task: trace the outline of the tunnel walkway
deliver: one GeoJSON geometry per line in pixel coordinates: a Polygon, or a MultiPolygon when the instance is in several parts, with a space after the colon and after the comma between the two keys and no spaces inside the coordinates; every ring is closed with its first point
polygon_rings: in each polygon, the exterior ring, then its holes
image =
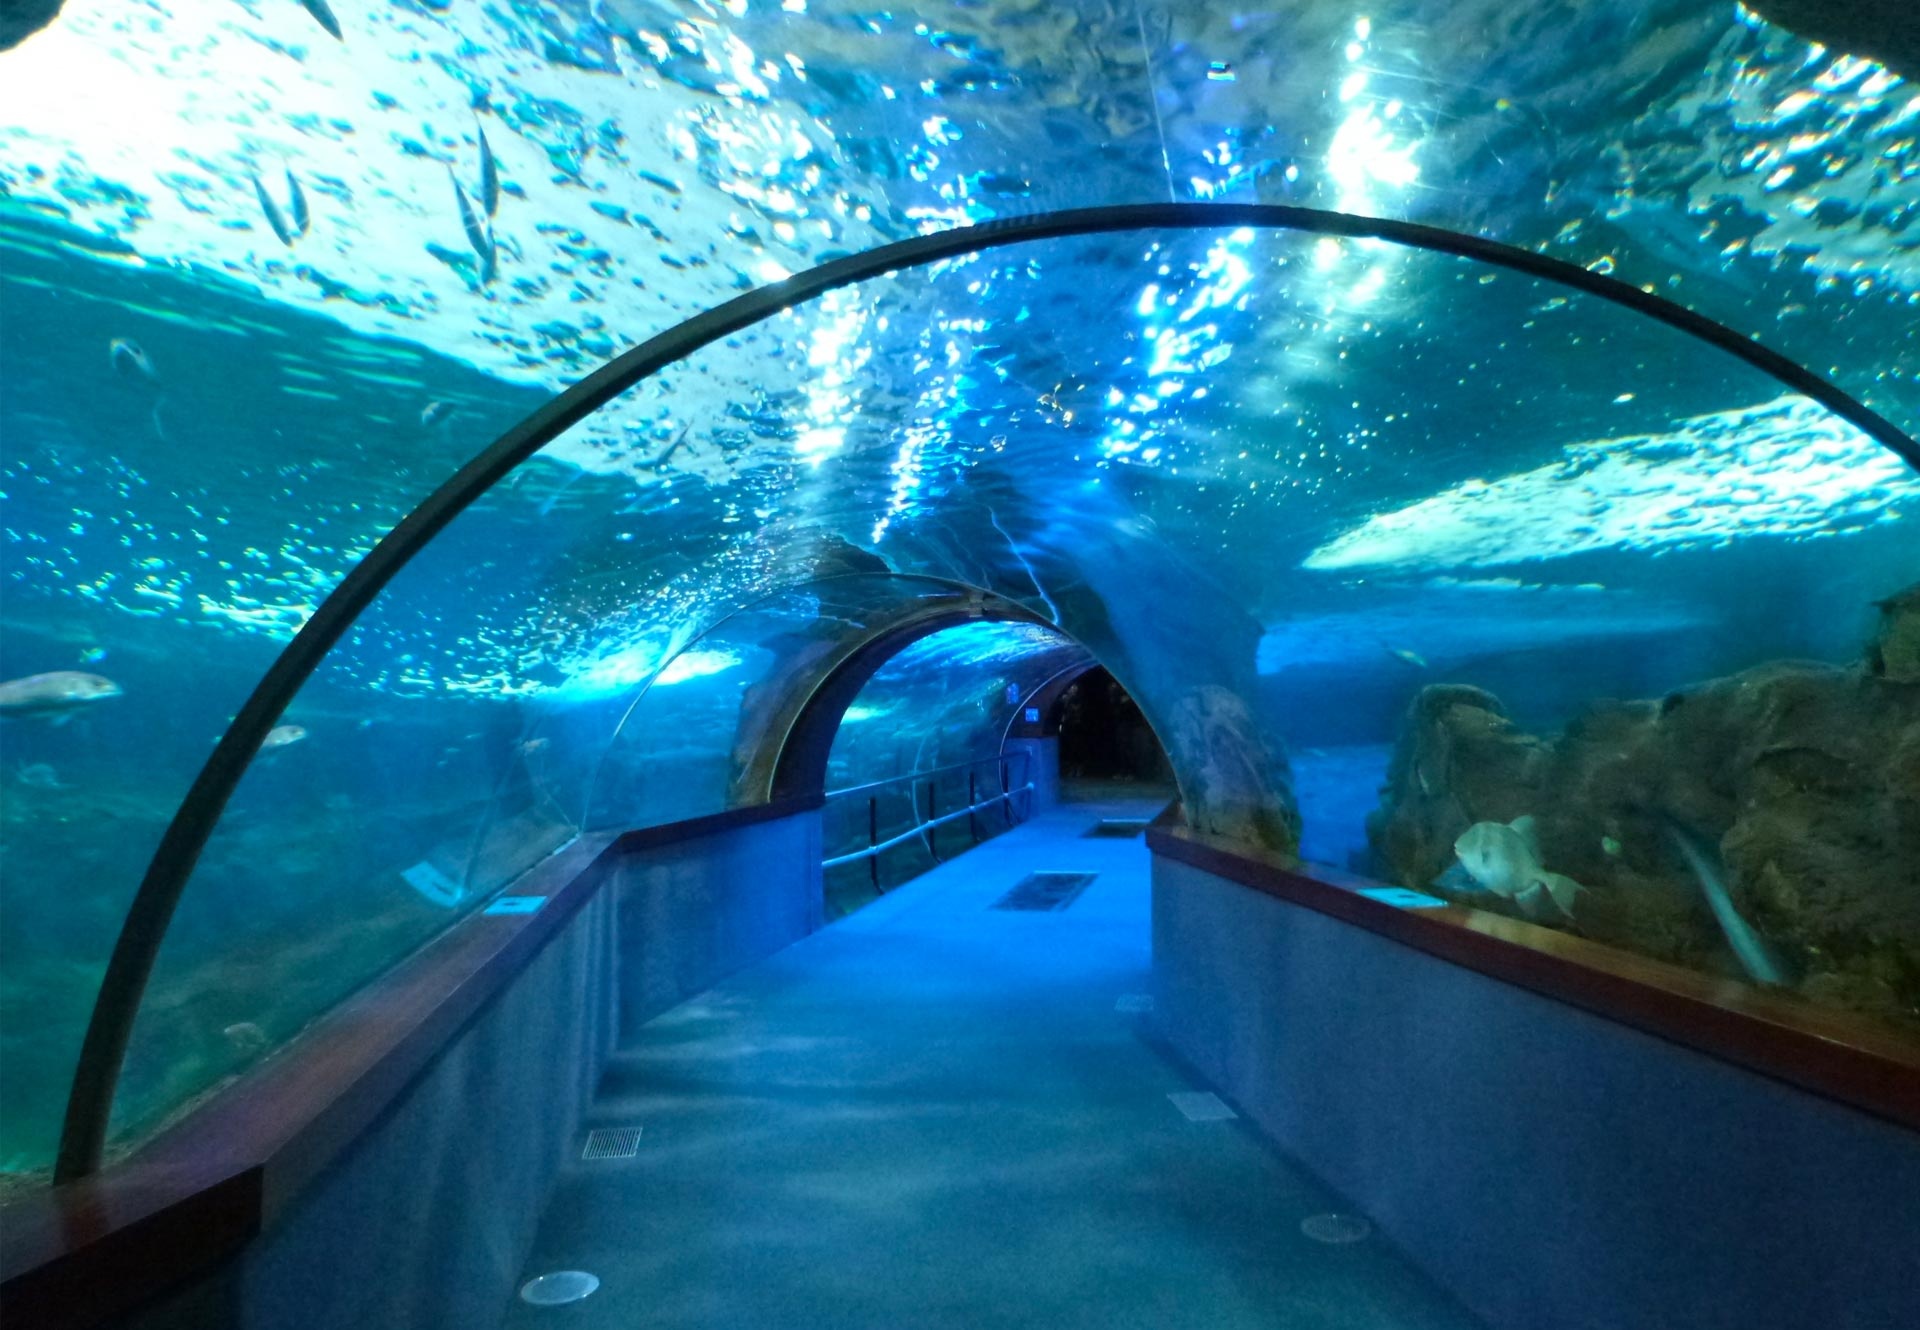
{"type": "Polygon", "coordinates": [[[1068,803],[904,886],[874,904],[650,1022],[611,1065],[587,1125],[642,1128],[637,1156],[568,1164],[548,1208],[523,1278],[568,1268],[598,1275],[598,1293],[562,1308],[514,1303],[509,1326],[882,1330],[1011,1328],[1460,1327],[1476,1323],[1378,1238],[1327,1246],[1302,1235],[1302,1220],[1346,1206],[1271,1150],[1243,1120],[1191,1120],[1171,1096],[1207,1089],[1154,1046],[1142,1007],[1149,987],[1149,860],[1143,839],[1087,838],[1100,816],[1151,817],[1153,805],[1068,803]],[[1028,872],[1088,870],[1099,875],[1066,909],[1044,913],[989,908],[1028,872]]]}

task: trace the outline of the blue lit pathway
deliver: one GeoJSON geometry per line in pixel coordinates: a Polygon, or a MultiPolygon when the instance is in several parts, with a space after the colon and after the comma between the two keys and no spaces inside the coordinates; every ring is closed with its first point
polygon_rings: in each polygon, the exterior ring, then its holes
{"type": "Polygon", "coordinates": [[[570,1165],[548,1210],[526,1275],[583,1268],[603,1281],[587,1301],[561,1307],[514,1306],[509,1325],[727,1330],[1053,1330],[1460,1327],[1475,1323],[1377,1238],[1337,1247],[1303,1237],[1301,1220],[1343,1206],[1269,1149],[1243,1121],[1188,1121],[1167,1095],[1204,1088],[1149,1042],[1148,1018],[1115,1010],[1149,989],[1148,864],[1144,841],[1084,838],[1099,815],[1151,816],[1153,807],[1069,804],[969,853],[651,1023],[613,1064],[593,1113],[594,1125],[642,1125],[638,1158],[570,1165]],[[988,909],[1028,871],[1093,869],[1100,875],[1072,906],[1054,914],[988,909]]]}

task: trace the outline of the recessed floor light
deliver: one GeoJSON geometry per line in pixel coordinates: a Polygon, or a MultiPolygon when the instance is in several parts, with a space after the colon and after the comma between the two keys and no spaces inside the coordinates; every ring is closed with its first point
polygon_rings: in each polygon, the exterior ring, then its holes
{"type": "Polygon", "coordinates": [[[1361,1241],[1372,1233],[1372,1224],[1362,1216],[1340,1213],[1327,1213],[1311,1216],[1301,1222],[1301,1230],[1307,1237],[1321,1243],[1339,1245],[1361,1241]]]}
{"type": "Polygon", "coordinates": [[[536,1306],[557,1306],[579,1301],[596,1291],[600,1285],[598,1277],[588,1272],[575,1270],[563,1270],[535,1277],[522,1286],[519,1295],[523,1301],[536,1306]]]}

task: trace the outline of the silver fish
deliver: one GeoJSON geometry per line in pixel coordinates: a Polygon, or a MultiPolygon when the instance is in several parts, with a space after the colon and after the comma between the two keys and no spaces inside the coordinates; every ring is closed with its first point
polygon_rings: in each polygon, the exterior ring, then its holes
{"type": "Polygon", "coordinates": [[[1458,862],[1480,887],[1515,902],[1536,920],[1553,918],[1549,903],[1561,916],[1572,917],[1577,895],[1585,889],[1573,879],[1544,869],[1535,821],[1531,816],[1524,816],[1509,824],[1487,821],[1472,824],[1454,843],[1458,862]]]}
{"type": "Polygon", "coordinates": [[[9,718],[42,718],[56,725],[65,723],[77,708],[120,696],[123,690],[112,681],[95,674],[64,670],[28,676],[0,683],[0,715],[9,718]]]}
{"type": "Polygon", "coordinates": [[[1418,653],[1410,649],[1389,645],[1385,647],[1389,654],[1409,665],[1422,670],[1429,668],[1427,660],[1418,653]]]}
{"type": "Polygon", "coordinates": [[[109,362],[117,372],[153,381],[158,377],[151,360],[143,349],[130,339],[116,338],[109,342],[109,362]]]}
{"type": "Polygon", "coordinates": [[[449,178],[454,190],[462,224],[471,248],[481,262],[482,284],[490,280],[496,269],[496,257],[493,239],[475,211],[466,192],[449,168],[449,178]]]}
{"type": "Polygon", "coordinates": [[[298,0],[302,7],[334,38],[344,40],[341,26],[326,0],[298,0]]]}
{"type": "Polygon", "coordinates": [[[310,224],[310,212],[307,200],[302,187],[291,169],[287,168],[284,172],[289,191],[289,213],[293,231],[296,236],[303,236],[308,232],[310,224]]]}
{"type": "Polygon", "coordinates": [[[35,763],[19,766],[16,771],[16,778],[21,784],[30,788],[49,790],[60,790],[71,788],[60,781],[56,770],[52,765],[45,763],[35,763]]]}
{"type": "Polygon", "coordinates": [[[452,411],[451,405],[445,401],[436,399],[428,403],[421,411],[419,421],[423,428],[432,429],[448,418],[452,411]]]}
{"type": "Polygon", "coordinates": [[[284,748],[306,739],[309,732],[302,726],[295,724],[282,724],[271,729],[261,743],[261,752],[284,748]]]}
{"type": "Polygon", "coordinates": [[[1735,955],[1752,980],[1760,984],[1780,987],[1792,982],[1786,968],[1763,937],[1739,914],[1708,849],[1701,840],[1669,817],[1663,817],[1669,837],[1694,874],[1714,916],[1735,955]]]}
{"type": "Polygon", "coordinates": [[[477,128],[480,162],[480,200],[486,216],[492,218],[497,212],[500,193],[500,186],[496,163],[483,128],[477,128]]]}
{"type": "Polygon", "coordinates": [[[260,206],[273,233],[286,245],[291,247],[295,238],[295,233],[258,176],[250,173],[250,177],[260,206]]]}

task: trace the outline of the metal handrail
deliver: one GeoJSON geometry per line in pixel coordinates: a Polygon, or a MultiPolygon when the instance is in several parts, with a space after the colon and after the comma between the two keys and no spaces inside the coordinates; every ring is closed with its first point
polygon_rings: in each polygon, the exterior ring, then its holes
{"type": "Polygon", "coordinates": [[[887,840],[847,854],[823,860],[823,869],[870,858],[918,836],[922,836],[929,830],[994,806],[1004,801],[1010,801],[1014,795],[1034,791],[1035,785],[1030,782],[1024,785],[1010,788],[981,801],[918,824],[913,828],[887,840]]]}
{"type": "Polygon", "coordinates": [[[869,862],[871,884],[876,892],[882,892],[877,856],[918,836],[935,862],[941,861],[934,833],[940,826],[967,817],[973,843],[978,844],[981,835],[973,820],[974,814],[997,805],[1003,806],[1008,826],[1014,825],[1013,796],[1036,790],[1031,775],[1031,754],[1024,751],[1002,752],[992,757],[907,773],[827,793],[826,800],[867,793],[869,845],[861,850],[823,860],[822,870],[864,859],[869,862]],[[939,776],[965,771],[971,773],[991,763],[1002,789],[985,800],[978,799],[973,775],[968,776],[967,805],[944,814],[935,815],[934,783],[939,776]],[[878,839],[878,790],[905,785],[915,820],[915,826],[883,842],[878,839]],[[1010,768],[1017,757],[1027,774],[1026,783],[1014,788],[1010,768]],[[927,815],[922,819],[919,806],[919,788],[924,781],[929,789],[927,815]]]}
{"type": "Polygon", "coordinates": [[[927,777],[970,769],[992,763],[1009,761],[1014,755],[1026,760],[1026,753],[1003,754],[992,757],[976,759],[941,767],[915,771],[860,785],[826,791],[824,797],[829,800],[842,796],[906,782],[914,782],[927,777]]]}
{"type": "Polygon", "coordinates": [[[1374,240],[1473,260],[1575,289],[1641,314],[1735,357],[1822,405],[1920,470],[1920,443],[1837,385],[1757,341],[1656,293],[1538,252],[1427,224],[1275,204],[1171,202],[1094,207],[999,219],[906,239],[837,259],[723,302],[622,353],[534,410],[448,478],[359,560],[326,596],[256,684],[178,806],[123,917],[77,1060],[53,1176],[60,1183],[97,1171],[104,1154],[109,1118],[135,1017],[180,896],[229,800],[272,727],[325,657],[395,576],[451,522],[530,457],[613,399],[700,350],[807,300],[878,277],[985,251],[1048,239],[1154,230],[1279,229],[1324,236],[1374,240]]]}

